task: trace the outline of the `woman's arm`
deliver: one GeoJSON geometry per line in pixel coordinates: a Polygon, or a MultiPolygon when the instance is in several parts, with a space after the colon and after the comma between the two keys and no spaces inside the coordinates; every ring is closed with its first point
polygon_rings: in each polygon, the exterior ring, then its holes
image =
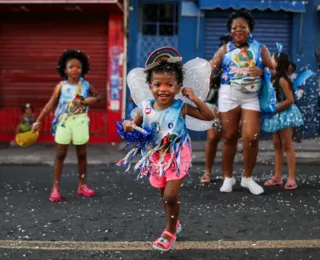
{"type": "Polygon", "coordinates": [[[276,71],[273,65],[269,51],[265,45],[263,45],[261,49],[262,60],[265,66],[265,67],[269,68],[269,69],[271,76],[275,76],[276,75],[276,71]]]}
{"type": "Polygon", "coordinates": [[[211,67],[210,84],[209,86],[212,86],[212,81],[215,74],[215,73],[221,69],[222,61],[223,57],[226,52],[226,44],[222,45],[224,46],[221,46],[210,61],[211,67]]]}
{"type": "MultiPolygon", "coordinates": [[[[263,45],[261,49],[261,53],[263,64],[264,62],[265,67],[269,68],[270,74],[273,76],[277,75],[276,74],[276,72],[273,66],[271,59],[271,57],[267,48],[263,45]]],[[[254,77],[258,77],[262,76],[264,72],[263,69],[262,69],[257,66],[251,66],[253,67],[249,67],[249,72],[250,76],[254,77]]]]}
{"type": "Polygon", "coordinates": [[[288,108],[293,104],[294,104],[294,99],[292,91],[290,85],[286,79],[282,77],[279,83],[282,90],[285,96],[285,100],[283,102],[282,101],[278,107],[277,106],[276,112],[280,112],[287,109],[288,108]]]}

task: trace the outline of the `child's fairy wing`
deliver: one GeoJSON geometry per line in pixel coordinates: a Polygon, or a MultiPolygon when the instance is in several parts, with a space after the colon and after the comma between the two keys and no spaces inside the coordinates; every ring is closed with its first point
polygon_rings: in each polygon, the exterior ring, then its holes
{"type": "Polygon", "coordinates": [[[153,97],[148,85],[146,82],[146,76],[143,68],[135,68],[128,73],[127,80],[128,86],[130,90],[131,96],[135,104],[138,105],[143,101],[151,99],[153,99],[153,97]]]}
{"type": "MultiPolygon", "coordinates": [[[[210,121],[208,121],[197,119],[193,117],[187,115],[186,118],[186,126],[189,130],[196,131],[206,131],[211,128],[214,122],[214,120],[210,121]]],[[[214,106],[212,105],[207,103],[208,107],[212,108],[214,106]]]]}
{"type": "Polygon", "coordinates": [[[135,108],[131,110],[130,115],[130,116],[132,120],[137,116],[139,109],[139,107],[135,107],[135,108]]]}
{"type": "Polygon", "coordinates": [[[300,87],[305,85],[307,79],[314,75],[313,71],[309,70],[305,70],[307,71],[300,72],[294,81],[294,89],[295,91],[300,87]]]}
{"type": "MultiPolygon", "coordinates": [[[[191,88],[195,94],[200,100],[204,101],[208,94],[209,90],[209,86],[211,70],[211,65],[207,60],[200,58],[196,58],[191,60],[184,64],[185,74],[184,80],[182,88],[191,88]]],[[[182,99],[186,103],[194,105],[195,104],[185,97],[180,92],[177,96],[177,98],[182,99]]]]}
{"type": "MultiPolygon", "coordinates": [[[[207,60],[199,58],[195,58],[187,62],[184,66],[185,72],[185,76],[183,86],[183,88],[191,88],[194,92],[197,97],[202,101],[206,100],[209,90],[209,86],[211,71],[211,65],[207,60]]],[[[208,121],[200,120],[186,115],[186,125],[188,129],[195,131],[205,131],[211,128],[213,121],[208,121]]],[[[195,106],[195,104],[185,97],[180,92],[177,98],[181,99],[185,102],[195,106]]]]}

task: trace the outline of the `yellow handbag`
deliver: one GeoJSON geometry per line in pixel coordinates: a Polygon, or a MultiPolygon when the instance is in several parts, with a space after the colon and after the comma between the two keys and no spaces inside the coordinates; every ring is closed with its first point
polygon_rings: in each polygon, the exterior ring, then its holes
{"type": "Polygon", "coordinates": [[[17,144],[23,147],[26,147],[31,145],[35,143],[36,143],[37,140],[39,136],[39,132],[35,132],[29,131],[30,132],[21,133],[17,134],[15,138],[17,144]]]}

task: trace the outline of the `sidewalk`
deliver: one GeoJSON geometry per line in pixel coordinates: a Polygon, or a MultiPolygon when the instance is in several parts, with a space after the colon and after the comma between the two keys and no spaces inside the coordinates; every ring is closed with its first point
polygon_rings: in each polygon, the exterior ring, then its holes
{"type": "MultiPolygon", "coordinates": [[[[17,146],[11,147],[7,144],[0,144],[0,164],[20,164],[24,165],[33,164],[38,164],[53,165],[56,149],[55,144],[37,144],[30,147],[24,148],[17,146]]],[[[99,144],[88,144],[88,164],[99,165],[107,165],[114,164],[124,157],[125,153],[121,150],[124,145],[99,144]]],[[[302,143],[295,143],[297,163],[302,164],[320,164],[320,138],[302,140],[302,143]]],[[[257,162],[261,164],[270,163],[274,163],[274,152],[272,142],[271,140],[261,140],[259,144],[259,152],[257,162]]],[[[205,155],[204,151],[205,147],[205,141],[195,141],[192,143],[193,151],[193,164],[204,164],[205,160],[205,155]]],[[[68,155],[65,162],[67,164],[76,164],[77,160],[74,147],[70,145],[68,155]]],[[[216,162],[221,162],[222,158],[221,149],[221,141],[216,158],[216,162]]],[[[241,153],[237,153],[235,161],[239,163],[243,161],[241,153]]]]}

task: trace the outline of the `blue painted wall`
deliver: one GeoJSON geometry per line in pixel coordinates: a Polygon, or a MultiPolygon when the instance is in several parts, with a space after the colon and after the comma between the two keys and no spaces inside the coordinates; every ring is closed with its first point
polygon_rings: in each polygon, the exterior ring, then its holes
{"type": "MultiPolygon", "coordinates": [[[[129,27],[128,34],[128,47],[127,68],[127,73],[131,70],[135,68],[137,65],[136,53],[137,51],[137,44],[139,28],[139,8],[140,8],[138,0],[131,0],[129,4],[129,14],[128,29],[129,27]]],[[[128,87],[127,86],[126,105],[126,118],[130,118],[130,111],[136,106],[130,100],[130,91],[128,87]]]]}
{"type": "Polygon", "coordinates": [[[201,17],[199,22],[198,17],[180,16],[179,27],[179,51],[183,58],[185,62],[190,60],[196,57],[204,57],[204,47],[203,43],[204,35],[204,17],[201,17]],[[198,23],[200,23],[199,30],[199,44],[197,47],[197,39],[198,23]]]}
{"type": "MultiPolygon", "coordinates": [[[[306,67],[310,68],[312,71],[317,72],[317,65],[315,53],[320,44],[319,43],[320,35],[318,30],[319,18],[320,13],[317,11],[316,2],[318,0],[309,0],[306,9],[306,13],[295,14],[294,18],[293,37],[293,49],[292,56],[297,65],[297,71],[306,67]]],[[[304,115],[305,125],[299,130],[304,137],[310,137],[316,135],[319,129],[319,113],[317,109],[318,93],[318,75],[307,81],[304,95],[298,103],[300,109],[304,115]]]]}

